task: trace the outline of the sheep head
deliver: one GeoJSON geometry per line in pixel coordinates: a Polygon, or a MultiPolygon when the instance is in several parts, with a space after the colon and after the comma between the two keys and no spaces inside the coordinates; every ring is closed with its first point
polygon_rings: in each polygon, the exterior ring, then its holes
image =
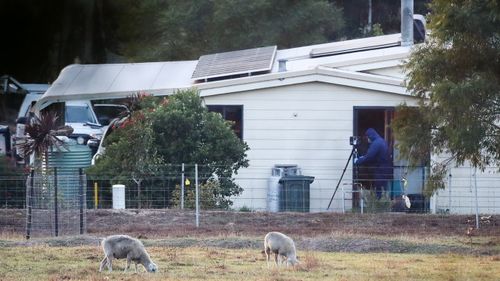
{"type": "Polygon", "coordinates": [[[287,258],[287,265],[295,266],[296,265],[300,263],[295,256],[291,256],[287,258]]]}
{"type": "Polygon", "coordinates": [[[157,265],[155,263],[151,262],[150,262],[146,268],[148,272],[152,272],[154,273],[158,271],[157,265]]]}

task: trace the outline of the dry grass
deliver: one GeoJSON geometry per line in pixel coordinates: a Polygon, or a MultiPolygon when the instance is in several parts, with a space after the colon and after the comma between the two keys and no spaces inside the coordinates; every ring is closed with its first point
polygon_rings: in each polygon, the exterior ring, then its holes
{"type": "Polygon", "coordinates": [[[500,260],[498,256],[480,256],[447,254],[443,255],[403,254],[378,254],[330,253],[310,251],[298,253],[302,263],[295,268],[268,268],[264,256],[259,249],[226,249],[207,247],[176,248],[172,247],[149,247],[148,251],[161,270],[156,274],[147,274],[142,267],[140,274],[122,272],[126,262],[122,260],[115,262],[114,271],[101,273],[97,272],[102,253],[98,246],[60,247],[34,246],[36,247],[9,247],[0,249],[0,280],[142,280],[215,280],[219,281],[236,280],[355,280],[497,280],[500,275],[500,260]]]}

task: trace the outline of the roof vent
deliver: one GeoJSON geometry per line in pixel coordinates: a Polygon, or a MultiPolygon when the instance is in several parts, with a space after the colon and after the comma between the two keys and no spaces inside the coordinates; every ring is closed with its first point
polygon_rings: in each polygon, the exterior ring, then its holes
{"type": "Polygon", "coordinates": [[[270,72],[276,54],[277,46],[267,46],[269,47],[264,47],[235,51],[205,55],[200,57],[192,76],[197,82],[203,82],[220,80],[248,76],[270,72]]]}
{"type": "Polygon", "coordinates": [[[286,67],[287,61],[287,59],[280,59],[278,60],[279,66],[279,67],[278,71],[281,72],[285,72],[287,71],[286,67]]]}

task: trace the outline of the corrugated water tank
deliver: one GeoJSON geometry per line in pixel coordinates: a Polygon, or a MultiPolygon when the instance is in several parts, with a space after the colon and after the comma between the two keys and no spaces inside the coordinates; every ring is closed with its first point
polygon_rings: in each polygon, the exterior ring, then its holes
{"type": "MultiPolygon", "coordinates": [[[[75,140],[69,139],[65,139],[65,147],[60,147],[59,150],[53,149],[49,153],[49,163],[48,161],[49,168],[57,168],[57,178],[59,193],[66,199],[77,197],[80,184],[80,176],[79,169],[90,167],[92,155],[91,150],[87,145],[78,145],[75,140]]],[[[84,189],[87,184],[83,181],[84,189]]]]}

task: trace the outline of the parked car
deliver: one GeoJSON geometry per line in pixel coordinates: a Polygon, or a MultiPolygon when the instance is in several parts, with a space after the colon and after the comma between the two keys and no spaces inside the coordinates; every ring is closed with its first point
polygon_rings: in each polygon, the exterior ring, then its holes
{"type": "Polygon", "coordinates": [[[106,148],[107,143],[106,141],[111,133],[124,122],[130,117],[130,112],[126,111],[129,113],[127,115],[113,119],[107,127],[102,138],[99,143],[98,146],[96,153],[93,156],[91,161],[91,165],[95,165],[95,164],[97,160],[98,159],[104,155],[106,148]]]}
{"type": "MultiPolygon", "coordinates": [[[[80,100],[76,101],[67,101],[65,104],[65,124],[73,127],[73,132],[69,137],[76,140],[78,144],[87,145],[91,148],[93,153],[97,151],[100,140],[109,123],[109,120],[117,116],[123,112],[128,112],[127,106],[112,104],[100,104],[95,106],[88,100],[80,100]]],[[[43,95],[44,92],[32,93],[27,94],[20,108],[17,121],[16,134],[14,141],[18,143],[22,142],[25,137],[25,126],[29,121],[32,115],[32,109],[37,100],[43,95]]],[[[19,161],[22,162],[22,151],[17,150],[16,155],[19,161]]]]}
{"type": "Polygon", "coordinates": [[[98,104],[98,103],[93,105],[94,112],[96,113],[99,123],[104,126],[108,126],[113,119],[127,116],[130,113],[128,108],[124,105],[118,104],[98,104]]]}

